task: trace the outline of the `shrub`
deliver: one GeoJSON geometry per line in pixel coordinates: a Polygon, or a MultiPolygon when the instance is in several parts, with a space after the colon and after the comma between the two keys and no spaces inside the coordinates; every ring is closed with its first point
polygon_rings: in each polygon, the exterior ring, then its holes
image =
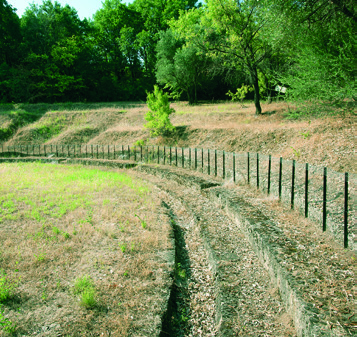
{"type": "Polygon", "coordinates": [[[94,283],[90,276],[85,275],[77,279],[76,280],[74,286],[74,293],[80,295],[80,304],[84,307],[89,309],[94,307],[97,305],[96,296],[96,292],[94,283]]]}
{"type": "Polygon", "coordinates": [[[4,302],[13,296],[14,289],[17,287],[17,283],[9,280],[5,272],[1,270],[0,271],[0,303],[4,302]]]}
{"type": "Polygon", "coordinates": [[[159,87],[155,85],[153,93],[147,93],[147,104],[150,110],[145,116],[145,120],[148,122],[144,126],[150,130],[150,136],[164,136],[171,132],[175,129],[170,120],[169,117],[175,110],[171,108],[168,99],[168,94],[163,92],[159,87]]]}

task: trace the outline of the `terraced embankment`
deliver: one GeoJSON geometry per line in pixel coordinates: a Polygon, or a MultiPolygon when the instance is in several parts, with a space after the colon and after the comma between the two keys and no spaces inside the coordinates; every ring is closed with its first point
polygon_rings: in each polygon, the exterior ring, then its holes
{"type": "MultiPolygon", "coordinates": [[[[354,271],[356,266],[354,253],[343,249],[326,234],[322,234],[315,224],[301,217],[270,198],[246,186],[226,185],[219,179],[213,179],[203,175],[176,168],[153,165],[139,165],[131,171],[140,178],[157,186],[156,193],[163,202],[175,233],[175,269],[169,307],[164,317],[160,336],[352,336],[356,331],[354,271]]],[[[84,163],[88,165],[102,165],[135,167],[134,163],[117,161],[71,159],[63,161],[69,163],[84,163]]]]}

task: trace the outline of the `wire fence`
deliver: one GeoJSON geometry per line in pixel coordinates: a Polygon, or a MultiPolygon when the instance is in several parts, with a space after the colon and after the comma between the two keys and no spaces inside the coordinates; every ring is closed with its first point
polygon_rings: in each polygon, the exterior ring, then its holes
{"type": "Polygon", "coordinates": [[[322,231],[329,230],[338,241],[343,241],[344,247],[356,248],[355,240],[356,236],[355,228],[356,216],[356,192],[357,178],[356,174],[341,173],[321,167],[307,164],[296,163],[295,160],[287,160],[257,153],[238,153],[207,149],[170,147],[164,146],[142,146],[65,144],[67,145],[22,145],[6,146],[0,145],[0,157],[48,156],[62,158],[83,158],[121,160],[130,160],[140,163],[151,163],[174,166],[198,171],[208,175],[217,177],[237,183],[246,183],[256,187],[270,195],[278,197],[281,201],[300,211],[304,216],[312,219],[321,224],[322,231]]]}

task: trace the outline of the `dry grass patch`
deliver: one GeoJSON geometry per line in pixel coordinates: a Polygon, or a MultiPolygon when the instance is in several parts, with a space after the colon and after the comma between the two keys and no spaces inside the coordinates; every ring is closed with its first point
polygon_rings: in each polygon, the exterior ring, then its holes
{"type": "MultiPolygon", "coordinates": [[[[160,324],[168,280],[166,262],[159,258],[158,252],[171,248],[168,238],[169,226],[160,209],[160,202],[152,193],[152,186],[132,177],[125,172],[69,166],[18,163],[0,165],[0,200],[0,285],[1,289],[1,275],[6,275],[7,284],[11,285],[11,296],[3,300],[2,311],[4,317],[15,326],[15,334],[22,335],[53,336],[59,334],[63,336],[151,336],[160,324]]],[[[0,335],[6,335],[4,330],[0,335]]]]}

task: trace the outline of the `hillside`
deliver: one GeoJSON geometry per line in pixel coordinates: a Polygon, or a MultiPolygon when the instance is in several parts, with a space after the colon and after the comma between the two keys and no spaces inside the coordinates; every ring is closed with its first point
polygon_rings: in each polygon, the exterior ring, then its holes
{"type": "Polygon", "coordinates": [[[54,104],[43,104],[1,105],[0,110],[0,141],[5,146],[33,144],[107,144],[134,145],[137,141],[144,140],[147,145],[168,145],[182,147],[197,147],[239,152],[257,152],[287,159],[295,159],[299,162],[325,166],[340,172],[357,173],[356,159],[354,154],[356,145],[356,116],[313,118],[309,120],[292,120],[286,118],[287,111],[293,108],[284,102],[263,104],[263,114],[257,118],[254,114],[254,105],[246,103],[243,107],[238,103],[205,103],[193,106],[181,102],[172,104],[176,112],[171,119],[178,132],[171,138],[149,138],[149,131],[143,128],[145,113],[148,109],[144,103],[130,102],[89,104],[80,103],[54,104]]]}

